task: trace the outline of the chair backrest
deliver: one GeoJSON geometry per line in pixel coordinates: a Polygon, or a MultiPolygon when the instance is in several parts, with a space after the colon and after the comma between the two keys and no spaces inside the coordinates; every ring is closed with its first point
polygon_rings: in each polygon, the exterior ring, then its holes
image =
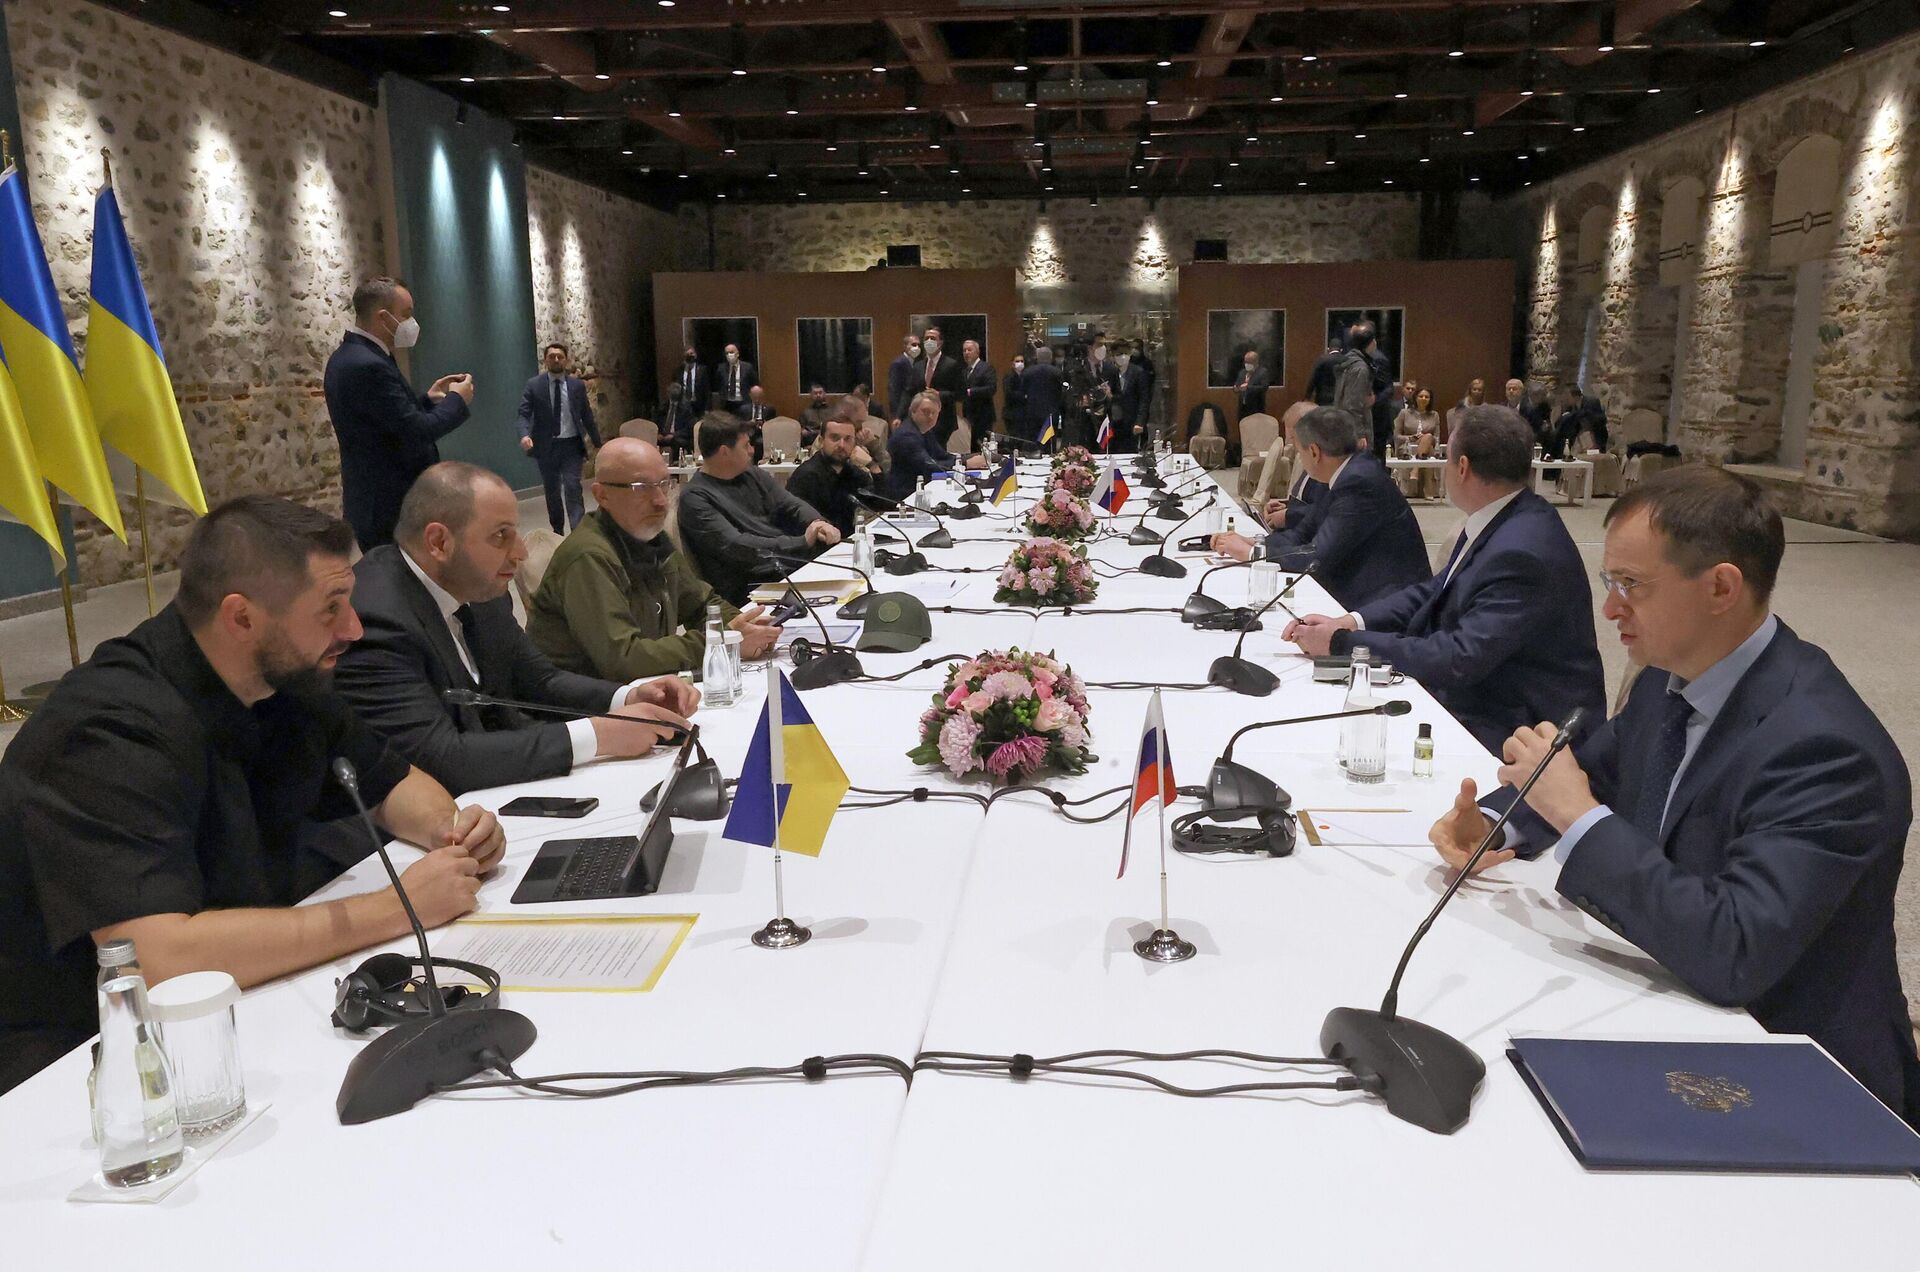
{"type": "MultiPolygon", "coordinates": [[[[1242,483],[1242,494],[1257,510],[1262,507],[1267,499],[1274,497],[1272,492],[1280,479],[1279,471],[1291,468],[1284,454],[1285,445],[1283,439],[1275,438],[1259,461],[1254,481],[1242,483]]],[[[1252,453],[1243,448],[1243,475],[1249,468],[1244,458],[1252,453]]]]}
{"type": "Polygon", "coordinates": [[[636,417],[621,424],[618,430],[618,436],[640,439],[657,445],[659,440],[659,429],[656,423],[648,419],[636,417]]]}
{"type": "Polygon", "coordinates": [[[763,428],[763,442],[765,449],[791,453],[797,451],[801,446],[803,434],[802,427],[798,421],[790,417],[778,416],[767,421],[763,428]]]}
{"type": "Polygon", "coordinates": [[[530,611],[531,599],[538,589],[554,553],[562,540],[562,536],[548,528],[537,528],[523,535],[527,548],[527,556],[515,572],[514,584],[524,608],[530,611]]]}
{"type": "Polygon", "coordinates": [[[1635,442],[1660,442],[1665,440],[1665,420],[1658,412],[1644,407],[1628,411],[1610,439],[1623,453],[1626,445],[1635,442]]]}
{"type": "Polygon", "coordinates": [[[1209,405],[1202,410],[1200,430],[1195,436],[1214,437],[1224,437],[1218,412],[1213,406],[1209,405]]]}
{"type": "Polygon", "coordinates": [[[1267,451],[1280,435],[1280,423],[1274,416],[1264,413],[1254,413],[1244,417],[1239,421],[1241,449],[1243,455],[1261,454],[1267,451]]]}
{"type": "Polygon", "coordinates": [[[973,442],[970,424],[963,420],[958,422],[949,440],[948,449],[962,459],[973,453],[973,442]]]}

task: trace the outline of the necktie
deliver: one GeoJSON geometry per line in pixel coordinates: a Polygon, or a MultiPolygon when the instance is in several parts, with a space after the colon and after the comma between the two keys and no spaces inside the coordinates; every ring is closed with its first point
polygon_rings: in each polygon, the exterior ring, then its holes
{"type": "Polygon", "coordinates": [[[1671,789],[1685,753],[1687,725],[1694,710],[1681,693],[1668,689],[1662,705],[1662,713],[1640,786],[1632,819],[1634,825],[1657,841],[1661,838],[1662,825],[1671,789]]]}
{"type": "MultiPolygon", "coordinates": [[[[477,688],[479,683],[478,671],[479,663],[475,633],[475,618],[470,605],[462,604],[454,609],[454,616],[460,625],[468,661],[472,663],[474,671],[467,673],[477,688]]],[[[461,671],[466,672],[468,668],[463,664],[461,671]]]]}
{"type": "Polygon", "coordinates": [[[562,387],[560,379],[551,379],[551,392],[552,408],[556,434],[563,428],[562,420],[562,404],[561,397],[562,387]]]}
{"type": "Polygon", "coordinates": [[[737,401],[740,397],[739,390],[739,368],[737,363],[730,365],[729,376],[729,396],[737,401]]]}
{"type": "Polygon", "coordinates": [[[1463,528],[1451,552],[1442,576],[1443,580],[1443,587],[1450,581],[1455,568],[1461,557],[1468,543],[1468,534],[1463,528]]]}
{"type": "Polygon", "coordinates": [[[683,397],[690,402],[694,397],[694,370],[691,366],[684,371],[684,380],[683,397]]]}
{"type": "Polygon", "coordinates": [[[926,360],[927,377],[926,380],[926,387],[930,389],[932,386],[936,364],[934,360],[930,358],[926,360]]]}

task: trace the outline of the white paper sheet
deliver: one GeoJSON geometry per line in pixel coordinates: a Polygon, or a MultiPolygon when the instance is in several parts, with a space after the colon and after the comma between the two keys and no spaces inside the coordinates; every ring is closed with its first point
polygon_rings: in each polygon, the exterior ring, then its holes
{"type": "Polygon", "coordinates": [[[690,915],[585,915],[543,916],[474,915],[453,924],[435,943],[438,956],[483,964],[500,972],[503,990],[517,992],[645,992],[653,988],[698,916],[690,915]]]}

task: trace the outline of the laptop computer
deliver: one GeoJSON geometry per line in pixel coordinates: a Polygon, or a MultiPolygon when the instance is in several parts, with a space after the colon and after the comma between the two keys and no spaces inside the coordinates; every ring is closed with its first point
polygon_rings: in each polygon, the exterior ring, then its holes
{"type": "Polygon", "coordinates": [[[672,842],[672,825],[667,810],[671,805],[673,793],[696,747],[697,728],[683,737],[668,775],[661,784],[645,826],[638,835],[552,840],[542,845],[510,899],[515,904],[588,900],[649,895],[657,891],[672,842]]]}

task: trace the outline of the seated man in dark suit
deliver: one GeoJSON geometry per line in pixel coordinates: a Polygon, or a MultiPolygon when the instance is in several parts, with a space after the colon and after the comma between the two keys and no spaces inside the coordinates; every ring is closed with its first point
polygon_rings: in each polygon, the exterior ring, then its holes
{"type": "Polygon", "coordinates": [[[745,606],[755,585],[777,579],[787,570],[840,542],[839,533],[818,511],[783,488],[754,462],[753,441],[746,423],[723,413],[710,413],[697,426],[703,465],[680,492],[678,523],[684,550],[707,583],[730,605],[745,606]]]}
{"type": "Polygon", "coordinates": [[[1483,745],[1496,752],[1513,730],[1543,719],[1561,719],[1578,706],[1598,721],[1605,712],[1604,676],[1595,638],[1589,583],[1577,548],[1555,509],[1529,489],[1532,433],[1520,416],[1505,407],[1480,405],[1463,412],[1452,439],[1446,483],[1449,499],[1468,519],[1441,572],[1339,617],[1311,614],[1289,623],[1283,635],[1310,655],[1347,654],[1354,645],[1368,645],[1375,657],[1418,679],[1483,745]]]}
{"type": "MultiPolygon", "coordinates": [[[[1645,671],[1613,720],[1590,719],[1571,748],[1554,759],[1510,823],[1508,845],[1483,857],[1482,867],[1549,849],[1562,864],[1556,889],[1580,908],[1654,957],[1690,989],[1718,1005],[1744,1007],[1769,1031],[1809,1034],[1887,1105],[1920,1124],[1920,1068],[1895,959],[1894,900],[1912,810],[1909,771],[1891,738],[1825,652],[1799,638],[1768,610],[1784,544],[1782,521],[1761,487],[1721,469],[1690,465],[1649,478],[1609,508],[1601,578],[1609,593],[1603,610],[1645,671]]],[[[1449,863],[1462,864],[1489,825],[1469,780],[1430,837],[1449,863]]],[[[1542,758],[1555,728],[1544,723],[1517,731],[1503,749],[1502,788],[1486,802],[1498,807],[1542,758]]]]}
{"type": "Polygon", "coordinates": [[[542,480],[550,523],[556,533],[564,534],[579,523],[584,514],[581,483],[582,466],[592,449],[602,445],[583,380],[568,373],[569,351],[563,343],[552,342],[543,350],[543,370],[525,384],[518,415],[521,449],[535,458],[542,480]]]}
{"type": "Polygon", "coordinates": [[[537,649],[515,621],[507,589],[525,554],[514,493],[498,476],[472,465],[449,460],[424,472],[402,503],[395,543],[368,553],[355,565],[355,598],[365,635],[341,657],[335,681],[356,712],[406,756],[454,793],[565,774],[591,759],[640,756],[684,726],[699,697],[686,681],[671,678],[623,685],[559,670],[537,649]],[[604,712],[631,718],[564,721],[503,707],[453,705],[442,696],[452,687],[587,713],[604,712]]]}
{"type": "Polygon", "coordinates": [[[420,334],[410,290],[392,278],[380,277],[363,282],[353,294],[354,324],[326,364],[322,390],[340,451],[343,510],[362,552],[391,541],[400,503],[416,476],[440,459],[436,441],[467,421],[474,388],[470,373],[442,376],[423,394],[416,394],[396,364],[392,350],[412,347],[420,334]]]}
{"type": "Polygon", "coordinates": [[[905,500],[914,494],[922,482],[939,472],[950,472],[959,468],[984,466],[978,453],[962,459],[938,445],[935,439],[941,408],[939,393],[928,391],[917,395],[910,404],[908,418],[888,437],[888,449],[891,459],[887,472],[884,493],[890,499],[905,500]]]}
{"type": "MultiPolygon", "coordinates": [[[[1337,408],[1315,408],[1294,424],[1300,463],[1313,478],[1328,485],[1323,512],[1299,532],[1291,529],[1272,532],[1267,538],[1266,555],[1291,571],[1313,568],[1315,577],[1340,605],[1352,610],[1431,576],[1424,543],[1410,506],[1382,466],[1371,455],[1358,453],[1358,429],[1352,415],[1337,408]]],[[[1250,559],[1253,543],[1238,534],[1215,535],[1213,548],[1238,560],[1250,559]]]]}

